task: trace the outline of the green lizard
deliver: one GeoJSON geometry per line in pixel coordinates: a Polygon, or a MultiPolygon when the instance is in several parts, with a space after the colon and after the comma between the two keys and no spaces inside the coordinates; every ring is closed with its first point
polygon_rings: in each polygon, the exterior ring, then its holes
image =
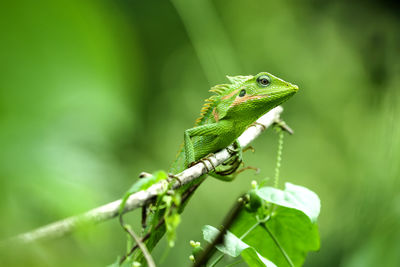
{"type": "MultiPolygon", "coordinates": [[[[248,127],[264,114],[285,101],[298,91],[298,86],[289,83],[266,72],[262,72],[254,76],[236,76],[232,77],[228,76],[231,84],[224,84],[213,87],[210,91],[216,94],[207,99],[201,112],[200,118],[196,122],[194,127],[189,129],[184,132],[184,145],[178,154],[177,158],[171,167],[169,171],[175,174],[181,172],[191,164],[212,153],[227,147],[233,143],[238,146],[237,139],[243,132],[248,127]]],[[[209,174],[223,180],[232,180],[234,176],[225,177],[214,173],[209,174]]],[[[239,146],[236,150],[240,153],[241,150],[239,146]]]]}
{"type": "MultiPolygon", "coordinates": [[[[298,86],[289,83],[266,72],[262,72],[254,76],[227,76],[231,83],[218,85],[210,89],[214,95],[207,99],[201,112],[200,118],[196,120],[195,126],[184,132],[184,143],[169,170],[173,174],[177,174],[201,159],[228,146],[233,143],[237,147],[236,151],[239,155],[234,160],[228,161],[228,167],[224,169],[218,168],[209,174],[219,179],[229,181],[235,177],[235,171],[240,163],[241,157],[241,149],[236,139],[261,116],[287,100],[298,91],[298,86]]],[[[147,219],[148,224],[143,230],[144,235],[148,235],[145,242],[150,252],[166,231],[164,222],[165,214],[165,209],[157,209],[156,212],[150,213],[147,219]]],[[[205,179],[206,175],[176,190],[178,194],[182,194],[182,204],[179,208],[179,213],[182,212],[192,192],[190,188],[195,188],[205,179]]],[[[140,251],[136,251],[133,257],[136,260],[143,262],[143,256],[140,251]]]]}

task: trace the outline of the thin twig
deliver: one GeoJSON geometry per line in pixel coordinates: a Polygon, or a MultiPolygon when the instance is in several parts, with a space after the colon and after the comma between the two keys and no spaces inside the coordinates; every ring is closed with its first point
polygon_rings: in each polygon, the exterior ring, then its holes
{"type": "MultiPolygon", "coordinates": [[[[89,211],[83,214],[67,218],[50,224],[29,232],[21,234],[5,242],[14,241],[28,243],[41,240],[61,237],[73,231],[81,225],[91,223],[97,223],[111,219],[119,215],[119,209],[121,200],[117,200],[89,211]]],[[[223,149],[209,158],[212,164],[207,161],[203,163],[199,163],[191,167],[176,175],[176,177],[183,183],[179,184],[175,183],[173,190],[196,179],[204,174],[214,166],[218,166],[232,156],[227,149],[223,149]],[[209,164],[209,166],[204,166],[209,164]]],[[[168,181],[163,180],[147,189],[133,194],[128,198],[123,213],[128,212],[144,205],[149,200],[163,192],[169,186],[168,181]]],[[[238,139],[239,144],[243,148],[247,147],[252,141],[260,135],[264,128],[256,124],[247,129],[238,139]]],[[[283,110],[279,105],[260,118],[257,122],[261,124],[266,128],[270,127],[279,117],[283,110]]],[[[235,148],[230,147],[231,150],[235,148]]]]}
{"type": "Polygon", "coordinates": [[[275,125],[276,124],[283,130],[287,132],[291,135],[295,134],[294,133],[293,129],[290,128],[286,123],[286,122],[279,118],[275,121],[275,125]]]}
{"type": "Polygon", "coordinates": [[[146,246],[130,227],[124,223],[122,214],[121,216],[120,214],[119,219],[120,223],[124,230],[133,238],[136,243],[137,246],[139,247],[143,254],[146,260],[148,267],[154,267],[156,266],[154,261],[151,255],[146,246]]]}

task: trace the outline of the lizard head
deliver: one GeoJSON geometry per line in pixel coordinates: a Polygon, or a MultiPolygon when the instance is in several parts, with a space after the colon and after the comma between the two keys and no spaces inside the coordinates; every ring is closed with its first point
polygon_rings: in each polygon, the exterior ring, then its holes
{"type": "Polygon", "coordinates": [[[239,85],[232,95],[231,102],[228,113],[245,114],[251,113],[250,115],[258,117],[262,115],[268,111],[284,102],[298,91],[298,86],[287,82],[266,72],[262,72],[254,76],[245,76],[248,77],[240,86],[239,85]]]}

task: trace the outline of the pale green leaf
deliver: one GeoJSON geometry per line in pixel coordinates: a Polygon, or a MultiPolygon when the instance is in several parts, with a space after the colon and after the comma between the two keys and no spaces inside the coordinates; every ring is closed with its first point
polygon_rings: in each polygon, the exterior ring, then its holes
{"type": "MultiPolygon", "coordinates": [[[[241,252],[245,249],[250,247],[234,235],[228,231],[225,235],[224,242],[224,244],[220,244],[216,246],[216,248],[225,254],[235,257],[239,256],[241,252]]],[[[213,241],[220,232],[220,231],[212,226],[208,225],[206,225],[202,228],[203,234],[203,238],[210,243],[214,242],[213,241]]]]}
{"type": "Polygon", "coordinates": [[[282,190],[271,187],[262,187],[256,191],[258,196],[266,201],[282,206],[299,210],[308,216],[312,222],[316,222],[320,212],[320,200],[318,196],[313,192],[307,188],[289,183],[285,183],[285,190],[282,190]]]}

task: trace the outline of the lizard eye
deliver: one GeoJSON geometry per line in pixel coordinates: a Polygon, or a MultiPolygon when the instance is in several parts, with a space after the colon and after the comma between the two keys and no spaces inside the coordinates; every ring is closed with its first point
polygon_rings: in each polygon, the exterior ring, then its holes
{"type": "Polygon", "coordinates": [[[246,90],[244,89],[242,89],[239,94],[239,97],[243,97],[246,93],[246,90]]]}
{"type": "Polygon", "coordinates": [[[267,75],[263,75],[257,78],[257,82],[263,87],[265,87],[269,85],[270,83],[270,79],[267,75]]]}

